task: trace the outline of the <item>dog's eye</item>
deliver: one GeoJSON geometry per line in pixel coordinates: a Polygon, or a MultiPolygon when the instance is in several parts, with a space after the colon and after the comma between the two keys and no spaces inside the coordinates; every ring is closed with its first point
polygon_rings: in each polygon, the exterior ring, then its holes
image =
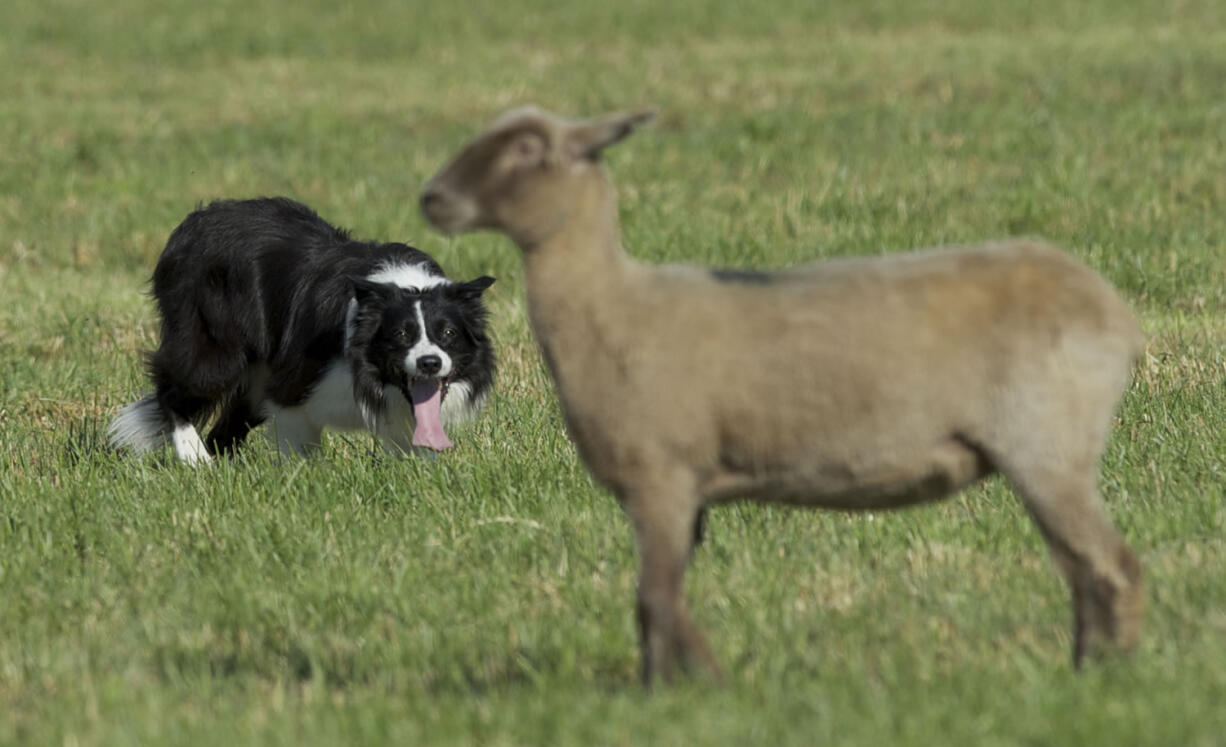
{"type": "Polygon", "coordinates": [[[395,330],[394,336],[397,341],[402,342],[407,342],[409,339],[409,331],[405,328],[399,328],[395,330]]]}
{"type": "Polygon", "coordinates": [[[457,330],[453,327],[448,327],[444,328],[443,333],[444,338],[450,339],[455,337],[457,334],[457,330]]]}

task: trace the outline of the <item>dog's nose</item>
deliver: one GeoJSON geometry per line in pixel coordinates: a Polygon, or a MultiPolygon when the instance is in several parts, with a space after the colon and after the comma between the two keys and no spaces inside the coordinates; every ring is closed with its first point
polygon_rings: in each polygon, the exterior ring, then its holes
{"type": "Polygon", "coordinates": [[[416,366],[420,374],[429,375],[435,375],[441,370],[442,364],[442,360],[440,356],[431,354],[419,357],[416,362],[416,366]]]}

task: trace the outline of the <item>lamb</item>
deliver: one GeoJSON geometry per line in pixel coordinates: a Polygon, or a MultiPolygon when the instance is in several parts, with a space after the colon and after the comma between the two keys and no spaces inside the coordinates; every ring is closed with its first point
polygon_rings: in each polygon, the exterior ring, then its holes
{"type": "Polygon", "coordinates": [[[1096,486],[1097,464],[1144,338],[1133,315],[1108,281],[1060,251],[1037,241],[1018,240],[819,263],[782,272],[729,271],[683,266],[649,266],[626,255],[620,240],[615,190],[600,161],[601,152],[650,119],[650,113],[625,113],[576,122],[532,107],[508,111],[445,165],[424,187],[420,206],[429,222],[446,235],[483,228],[504,233],[522,250],[530,322],[558,392],[570,434],[585,465],[599,483],[615,494],[633,524],[640,555],[636,610],[644,685],[697,665],[722,680],[722,671],[682,601],[683,578],[707,508],[736,499],[850,510],[886,509],[936,500],[998,471],[1009,480],[1038,526],[1070,588],[1074,615],[1072,663],[1079,668],[1086,654],[1136,646],[1144,603],[1140,564],[1104,511],[1096,486]]]}

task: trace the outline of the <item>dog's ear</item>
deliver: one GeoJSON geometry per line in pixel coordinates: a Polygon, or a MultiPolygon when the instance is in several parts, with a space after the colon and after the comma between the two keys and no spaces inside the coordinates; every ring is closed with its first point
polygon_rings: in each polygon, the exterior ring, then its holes
{"type": "Polygon", "coordinates": [[[495,278],[488,276],[482,276],[475,279],[465,282],[452,285],[449,289],[459,298],[466,301],[475,299],[480,297],[483,292],[495,283],[495,278]]]}
{"type": "Polygon", "coordinates": [[[349,319],[347,323],[344,353],[350,368],[354,400],[368,429],[373,432],[377,430],[385,411],[384,387],[378,366],[369,358],[371,343],[379,328],[382,314],[378,306],[363,305],[361,293],[371,291],[367,288],[362,291],[355,291],[355,298],[350,301],[349,319]]]}
{"type": "Polygon", "coordinates": [[[387,284],[374,282],[361,277],[351,277],[349,281],[353,289],[353,296],[362,307],[372,301],[387,298],[392,291],[392,287],[387,284]]]}
{"type": "Polygon", "coordinates": [[[349,364],[353,385],[353,396],[367,428],[373,431],[377,430],[386,407],[381,376],[378,367],[369,359],[370,345],[380,326],[382,319],[382,308],[380,302],[391,297],[395,291],[394,287],[387,284],[372,282],[362,277],[349,277],[353,293],[346,325],[345,354],[349,364]]]}

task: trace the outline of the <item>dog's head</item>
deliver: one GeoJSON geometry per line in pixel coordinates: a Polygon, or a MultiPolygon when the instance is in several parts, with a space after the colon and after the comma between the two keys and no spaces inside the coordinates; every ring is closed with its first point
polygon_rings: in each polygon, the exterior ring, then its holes
{"type": "Polygon", "coordinates": [[[487,313],[480,295],[495,282],[493,277],[484,276],[464,283],[444,283],[420,290],[361,279],[353,280],[354,293],[346,339],[346,354],[352,366],[356,399],[372,431],[385,410],[384,391],[387,386],[397,387],[413,405],[416,426],[414,443],[420,434],[423,445],[438,449],[450,445],[440,427],[439,409],[452,381],[463,378],[466,370],[489,343],[486,333],[487,313]]]}

